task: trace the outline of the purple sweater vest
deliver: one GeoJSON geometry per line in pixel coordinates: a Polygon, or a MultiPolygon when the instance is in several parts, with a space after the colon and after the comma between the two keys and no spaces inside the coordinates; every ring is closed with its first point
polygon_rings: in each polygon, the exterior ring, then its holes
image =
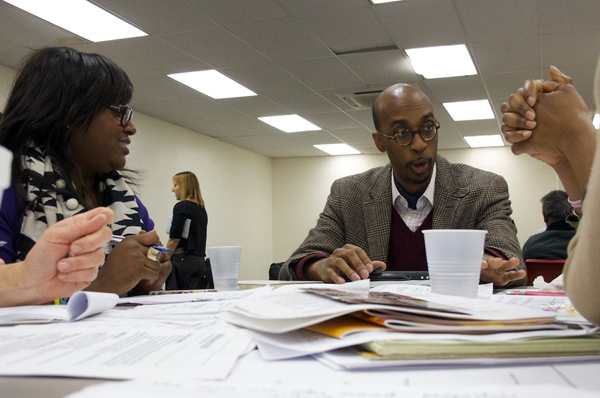
{"type": "Polygon", "coordinates": [[[406,225],[396,210],[392,207],[392,215],[388,254],[387,271],[428,271],[426,257],[423,230],[432,229],[432,225],[433,211],[431,211],[417,231],[413,233],[406,225]]]}

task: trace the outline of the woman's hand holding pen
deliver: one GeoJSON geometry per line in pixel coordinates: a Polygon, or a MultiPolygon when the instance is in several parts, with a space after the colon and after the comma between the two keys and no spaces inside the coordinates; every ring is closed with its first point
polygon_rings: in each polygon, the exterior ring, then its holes
{"type": "MultiPolygon", "coordinates": [[[[172,265],[170,259],[174,250],[167,248],[165,248],[169,251],[162,251],[159,253],[155,253],[158,257],[159,269],[160,273],[158,278],[154,282],[142,280],[135,289],[137,294],[147,294],[151,291],[155,291],[161,289],[167,278],[170,274],[172,270],[172,265]]],[[[140,233],[145,233],[156,234],[156,229],[148,232],[142,230],[140,233]]],[[[162,245],[159,238],[158,245],[162,245]]]]}
{"type": "Polygon", "coordinates": [[[151,260],[147,255],[150,246],[161,244],[157,234],[145,233],[125,238],[112,249],[99,273],[96,279],[87,290],[113,292],[122,296],[140,284],[140,294],[146,294],[156,286],[160,287],[170,272],[170,262],[166,264],[151,260]]]}

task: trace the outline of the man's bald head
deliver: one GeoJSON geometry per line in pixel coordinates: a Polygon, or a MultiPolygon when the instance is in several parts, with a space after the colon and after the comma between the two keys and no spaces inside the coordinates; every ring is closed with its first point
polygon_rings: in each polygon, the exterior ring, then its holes
{"type": "Polygon", "coordinates": [[[428,97],[423,92],[417,85],[403,83],[399,83],[391,86],[382,91],[376,98],[373,104],[372,109],[372,115],[375,128],[378,132],[381,128],[380,123],[380,107],[381,103],[385,98],[392,97],[396,97],[421,96],[425,98],[429,101],[428,97]]]}

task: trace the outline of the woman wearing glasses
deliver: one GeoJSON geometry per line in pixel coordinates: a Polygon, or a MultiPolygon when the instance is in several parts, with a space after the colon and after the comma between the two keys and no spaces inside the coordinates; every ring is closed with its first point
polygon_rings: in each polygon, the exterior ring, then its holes
{"type": "Polygon", "coordinates": [[[167,280],[166,286],[168,290],[197,289],[206,289],[205,270],[205,255],[208,219],[198,180],[195,174],[189,171],[184,171],[173,176],[173,186],[172,191],[179,202],[174,206],[167,247],[174,250],[171,258],[173,271],[167,280]]]}
{"type": "Polygon", "coordinates": [[[129,236],[116,246],[107,257],[94,282],[89,286],[88,290],[113,292],[123,296],[129,292],[144,293],[160,288],[170,272],[170,261],[164,256],[157,262],[147,256],[148,246],[160,243],[157,234],[139,234],[153,229],[154,224],[144,206],[130,188],[131,180],[123,171],[132,136],[137,132],[132,122],[133,112],[127,105],[131,100],[133,87],[126,73],[110,60],[100,55],[83,53],[70,48],[59,47],[40,50],[27,59],[18,74],[4,112],[4,118],[0,127],[0,144],[13,152],[12,178],[13,184],[5,193],[0,214],[0,239],[8,243],[0,249],[0,257],[7,263],[23,259],[48,227],[61,220],[101,206],[110,207],[116,216],[111,226],[114,235],[129,236]]]}

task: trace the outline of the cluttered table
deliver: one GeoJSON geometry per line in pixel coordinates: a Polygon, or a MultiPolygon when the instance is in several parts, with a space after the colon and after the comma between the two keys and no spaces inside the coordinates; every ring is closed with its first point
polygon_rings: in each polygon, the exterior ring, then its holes
{"type": "Polygon", "coordinates": [[[65,306],[20,307],[0,310],[0,323],[18,325],[0,328],[0,397],[56,397],[85,398],[113,396],[142,397],[298,397],[316,398],[421,397],[436,395],[468,397],[600,397],[600,341],[594,328],[575,314],[565,311],[566,297],[557,296],[492,294],[491,286],[480,285],[477,299],[432,295],[423,283],[369,285],[369,280],[349,283],[341,290],[331,289],[333,285],[272,283],[276,288],[253,281],[241,284],[238,292],[215,292],[117,298],[85,293],[65,306]]]}

